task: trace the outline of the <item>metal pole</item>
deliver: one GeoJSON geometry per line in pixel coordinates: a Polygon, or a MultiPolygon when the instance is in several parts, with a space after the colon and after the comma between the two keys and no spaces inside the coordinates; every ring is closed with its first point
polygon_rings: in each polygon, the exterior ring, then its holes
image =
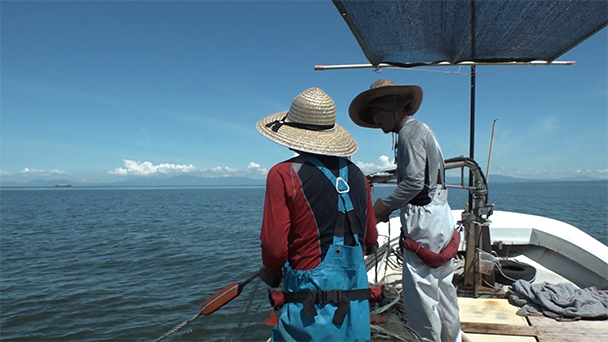
{"type": "Polygon", "coordinates": [[[384,68],[404,68],[427,67],[452,67],[456,66],[460,67],[464,66],[485,65],[497,66],[495,65],[510,66],[524,65],[533,66],[569,66],[575,64],[575,61],[549,61],[537,60],[528,62],[524,61],[498,62],[478,62],[466,61],[454,63],[448,62],[423,63],[408,65],[405,64],[397,65],[385,63],[381,63],[375,66],[371,64],[350,64],[328,65],[315,65],[313,70],[331,70],[352,69],[375,68],[379,69],[384,68]]]}
{"type": "MultiPolygon", "coordinates": [[[[475,124],[475,94],[476,72],[476,66],[471,66],[470,102],[470,140],[469,157],[474,160],[475,124]]],[[[470,172],[469,182],[469,186],[473,186],[472,179],[473,181],[472,175],[470,172]]]]}
{"type": "MultiPolygon", "coordinates": [[[[476,66],[471,64],[470,89],[470,138],[469,157],[474,161],[474,149],[475,127],[475,92],[476,70],[476,66]]],[[[471,56],[474,60],[476,57],[476,5],[475,0],[471,0],[471,5],[471,56]]],[[[469,207],[472,211],[472,194],[469,192],[468,203],[469,207]]],[[[471,172],[469,172],[469,186],[473,186],[473,176],[471,172]]]]}
{"type": "Polygon", "coordinates": [[[487,167],[486,172],[486,184],[489,180],[489,173],[491,158],[492,153],[493,143],[495,128],[495,124],[498,119],[495,119],[492,126],[491,137],[490,145],[489,150],[489,154],[487,167]]]}
{"type": "MultiPolygon", "coordinates": [[[[475,92],[476,70],[476,65],[471,65],[470,102],[470,143],[469,154],[471,159],[474,160],[474,149],[475,127],[475,92]]],[[[474,60],[476,57],[476,4],[475,0],[471,0],[471,55],[474,60]]],[[[468,233],[471,235],[467,240],[467,257],[471,256],[473,250],[477,254],[476,250],[478,246],[477,239],[479,227],[472,220],[471,222],[472,226],[468,227],[472,230],[468,233]],[[473,241],[473,236],[475,241],[472,249],[469,243],[473,241]]],[[[478,270],[479,261],[477,257],[474,257],[473,268],[474,266],[474,281],[473,288],[474,298],[478,297],[478,288],[480,284],[480,276],[478,270]]],[[[473,206],[473,193],[469,191],[468,204],[470,212],[475,216],[475,212],[473,206]]],[[[471,171],[469,173],[469,186],[473,186],[473,175],[471,171]]]]}

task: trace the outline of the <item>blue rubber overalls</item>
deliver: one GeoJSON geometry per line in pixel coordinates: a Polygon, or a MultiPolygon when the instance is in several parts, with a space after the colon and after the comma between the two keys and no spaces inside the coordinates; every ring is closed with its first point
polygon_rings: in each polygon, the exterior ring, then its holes
{"type": "MultiPolygon", "coordinates": [[[[272,341],[370,341],[369,304],[369,295],[368,282],[362,248],[358,236],[354,234],[356,246],[344,245],[344,234],[347,217],[343,220],[339,219],[334,233],[333,242],[330,246],[324,259],[317,267],[311,270],[293,270],[286,261],[283,281],[286,304],[282,307],[278,325],[272,331],[272,341]],[[292,296],[292,302],[287,299],[292,296]]],[[[346,216],[353,208],[348,191],[348,167],[345,158],[339,158],[339,177],[337,177],[314,156],[304,155],[305,159],[314,165],[334,184],[338,193],[338,211],[346,216]]]]}

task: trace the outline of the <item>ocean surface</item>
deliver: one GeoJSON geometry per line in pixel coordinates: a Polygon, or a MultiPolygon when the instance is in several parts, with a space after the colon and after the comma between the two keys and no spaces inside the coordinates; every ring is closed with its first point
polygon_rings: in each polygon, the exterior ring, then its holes
{"type": "MultiPolygon", "coordinates": [[[[153,341],[187,319],[192,318],[205,300],[231,283],[244,281],[260,267],[259,233],[264,199],[264,187],[190,188],[75,188],[1,188],[0,193],[0,340],[5,341],[153,341]]],[[[490,185],[489,202],[496,204],[495,209],[547,216],[573,224],[608,245],[608,182],[593,182],[501,183],[490,185]]],[[[199,318],[164,341],[265,341],[271,332],[264,322],[271,312],[267,299],[266,286],[257,279],[247,285],[239,296],[217,312],[199,318]]],[[[453,209],[463,208],[467,197],[464,191],[450,190],[450,203],[453,209]]],[[[374,197],[387,195],[392,187],[376,186],[374,197]]]]}

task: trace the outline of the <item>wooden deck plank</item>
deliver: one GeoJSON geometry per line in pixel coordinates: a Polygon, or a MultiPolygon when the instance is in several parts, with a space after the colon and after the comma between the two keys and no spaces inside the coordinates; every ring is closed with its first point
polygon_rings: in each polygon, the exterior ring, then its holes
{"type": "Polygon", "coordinates": [[[518,308],[509,304],[507,300],[503,299],[473,298],[467,298],[459,297],[458,300],[460,311],[460,322],[481,323],[490,323],[526,326],[527,322],[525,318],[516,315],[518,308]]]}
{"type": "Polygon", "coordinates": [[[466,335],[466,337],[463,337],[462,341],[465,342],[538,342],[537,337],[525,336],[519,336],[501,335],[479,334],[475,334],[471,333],[466,335]]]}
{"type": "Polygon", "coordinates": [[[563,329],[574,329],[578,330],[585,331],[591,330],[600,332],[603,334],[608,334],[608,320],[588,320],[566,321],[557,321],[557,320],[542,316],[528,316],[527,318],[531,325],[538,327],[545,327],[563,329]]]}
{"type": "Polygon", "coordinates": [[[608,342],[608,321],[588,321],[560,322],[544,317],[528,317],[532,319],[532,326],[522,326],[505,324],[487,323],[479,323],[461,322],[461,330],[468,334],[479,334],[507,336],[523,336],[536,337],[539,342],[564,342],[568,341],[585,342],[608,342]]]}
{"type": "Polygon", "coordinates": [[[506,324],[486,323],[479,323],[461,322],[461,330],[467,333],[489,334],[498,335],[526,336],[537,336],[538,332],[534,327],[530,326],[510,325],[506,324]]]}
{"type": "Polygon", "coordinates": [[[608,320],[598,321],[594,320],[560,321],[542,316],[532,316],[522,317],[516,315],[518,308],[510,305],[506,299],[463,298],[459,298],[461,330],[475,342],[492,342],[533,340],[540,342],[568,342],[572,341],[581,342],[608,342],[608,320]]]}
{"type": "Polygon", "coordinates": [[[603,337],[599,336],[582,336],[578,334],[560,333],[549,333],[545,334],[543,333],[537,337],[539,342],[608,342],[608,336],[603,337]]]}
{"type": "Polygon", "coordinates": [[[608,321],[604,320],[598,321],[594,320],[560,321],[542,316],[528,316],[529,323],[538,331],[538,336],[539,342],[546,342],[581,341],[588,342],[597,341],[608,342],[608,321]]]}

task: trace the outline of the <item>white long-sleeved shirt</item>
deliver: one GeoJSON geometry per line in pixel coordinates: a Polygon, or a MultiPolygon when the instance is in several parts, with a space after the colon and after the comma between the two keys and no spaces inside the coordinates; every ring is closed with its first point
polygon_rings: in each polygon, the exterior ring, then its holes
{"type": "MultiPolygon", "coordinates": [[[[397,176],[398,186],[384,201],[387,207],[393,210],[401,208],[412,201],[418,195],[422,196],[427,195],[431,199],[438,184],[438,175],[443,178],[444,162],[441,149],[433,132],[426,124],[416,120],[410,116],[405,121],[400,128],[398,135],[398,139],[396,156],[397,162],[397,176]]],[[[439,181],[443,182],[442,178],[439,181]]]]}

